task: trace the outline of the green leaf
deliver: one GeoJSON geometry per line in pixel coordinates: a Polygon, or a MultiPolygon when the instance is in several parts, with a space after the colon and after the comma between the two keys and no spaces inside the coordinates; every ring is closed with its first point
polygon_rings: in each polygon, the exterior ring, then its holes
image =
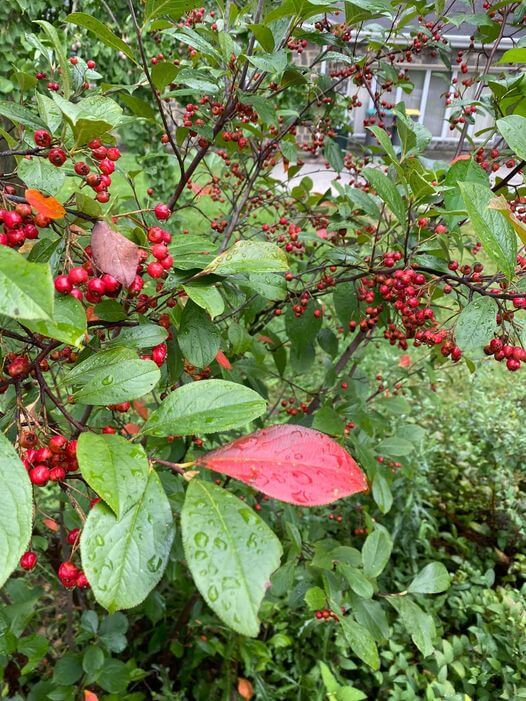
{"type": "Polygon", "coordinates": [[[374,670],[379,669],[380,663],[377,647],[373,637],[365,627],[347,617],[341,617],[340,622],[344,635],[353,652],[365,663],[374,670]]]}
{"type": "Polygon", "coordinates": [[[406,439],[397,436],[393,436],[385,439],[378,444],[377,449],[378,453],[382,454],[386,454],[391,457],[402,457],[411,453],[414,449],[414,445],[406,439]]]}
{"type": "Polygon", "coordinates": [[[54,50],[55,55],[60,68],[60,83],[63,94],[67,99],[71,94],[71,65],[67,60],[63,45],[54,26],[45,20],[35,20],[35,24],[40,26],[46,35],[54,50]]]}
{"type": "Polygon", "coordinates": [[[53,93],[53,99],[61,110],[72,129],[76,145],[80,146],[88,142],[92,139],[101,136],[115,128],[121,122],[123,110],[113,99],[99,95],[84,98],[80,103],[73,103],[65,100],[57,93],[53,93]]]}
{"type": "Polygon", "coordinates": [[[250,288],[255,291],[266,299],[273,300],[284,300],[287,295],[287,286],[284,277],[280,275],[272,273],[252,273],[248,275],[248,279],[244,280],[242,284],[250,288]]]}
{"type": "Polygon", "coordinates": [[[55,297],[53,317],[52,321],[41,320],[39,321],[26,321],[25,325],[34,332],[50,338],[56,339],[64,343],[78,347],[82,346],[87,329],[86,322],[86,316],[84,308],[80,302],[73,297],[60,295],[55,297]]]}
{"type": "Polygon", "coordinates": [[[372,186],[380,197],[386,204],[403,226],[407,226],[407,209],[404,201],[391,177],[387,176],[379,168],[368,167],[361,172],[363,176],[372,186]]]}
{"type": "Polygon", "coordinates": [[[241,273],[258,273],[287,271],[288,267],[286,255],[279,247],[271,243],[247,240],[237,242],[229,249],[217,256],[204,270],[202,274],[208,274],[212,273],[223,276],[241,273]]]}
{"type": "Polygon", "coordinates": [[[156,324],[147,323],[132,327],[121,329],[120,333],[107,344],[107,347],[123,346],[123,347],[139,349],[147,348],[151,348],[162,343],[166,340],[168,333],[166,329],[156,324]]]}
{"type": "Polygon", "coordinates": [[[239,384],[222,380],[212,379],[186,384],[172,392],[150,416],[143,429],[143,433],[161,436],[172,435],[188,435],[213,433],[243,426],[264,413],[266,409],[266,401],[254,390],[239,384]]]}
{"type": "Polygon", "coordinates": [[[459,184],[471,225],[476,234],[477,239],[481,242],[487,254],[497,265],[502,272],[510,279],[513,275],[517,251],[517,241],[515,231],[511,225],[500,212],[489,207],[493,194],[489,187],[480,184],[468,182],[461,182],[459,184]]]}
{"type": "Polygon", "coordinates": [[[300,316],[296,318],[291,306],[288,306],[285,318],[285,324],[288,337],[294,344],[302,345],[307,341],[313,341],[316,337],[322,325],[322,318],[314,314],[315,310],[320,309],[316,303],[312,302],[306,306],[304,313],[300,316]]]}
{"type": "Polygon", "coordinates": [[[496,319],[498,309],[495,300],[487,296],[480,296],[475,299],[464,307],[458,318],[455,328],[455,334],[456,342],[463,351],[467,352],[481,350],[491,339],[494,333],[498,327],[496,319]]]}
{"type": "Polygon", "coordinates": [[[107,505],[100,502],[91,509],[82,531],[80,546],[83,567],[97,602],[112,612],[118,609],[130,608],[141,603],[160,580],[166,566],[174,535],[173,518],[169,502],[156,473],[152,471],[142,491],[136,495],[136,502],[119,520],[107,505]]]}
{"type": "Polygon", "coordinates": [[[377,642],[382,642],[389,638],[390,632],[386,614],[380,602],[372,599],[364,599],[355,594],[351,594],[351,609],[357,621],[369,630],[377,642]]]}
{"type": "Polygon", "coordinates": [[[395,151],[390,137],[386,130],[380,127],[376,126],[368,126],[367,128],[375,137],[378,141],[385,152],[389,159],[393,163],[398,163],[398,158],[395,151]]]}
{"type": "Polygon", "coordinates": [[[99,435],[86,432],[81,434],[78,440],[77,456],[80,472],[89,485],[106,503],[120,520],[126,511],[135,504],[145,489],[148,478],[148,462],[146,454],[141,445],[135,444],[119,435],[103,434],[99,435]]]}
{"type": "Polygon", "coordinates": [[[175,19],[179,19],[188,11],[200,5],[200,0],[147,0],[146,4],[145,15],[146,20],[150,20],[165,16],[175,19]]]}
{"type": "Polygon", "coordinates": [[[269,53],[273,51],[275,47],[275,43],[274,38],[272,32],[269,27],[265,24],[252,24],[247,27],[252,31],[252,32],[258,42],[264,50],[269,53]]]}
{"type": "Polygon", "coordinates": [[[410,635],[413,641],[424,657],[429,656],[433,651],[433,641],[436,636],[435,625],[432,616],[426,613],[414,602],[408,596],[399,597],[391,596],[386,599],[399,613],[402,623],[410,635]]]}
{"type": "Polygon", "coordinates": [[[526,63],[526,47],[518,47],[505,51],[504,53],[498,61],[497,64],[509,63],[518,64],[522,64],[526,63]]]}
{"type": "Polygon", "coordinates": [[[312,611],[323,609],[326,605],[327,601],[327,597],[323,589],[317,586],[315,586],[308,589],[305,594],[304,599],[308,607],[312,611]]]}
{"type": "Polygon", "coordinates": [[[20,124],[33,130],[41,129],[48,127],[43,120],[28,109],[16,103],[0,100],[0,114],[10,120],[16,125],[20,124]]]}
{"type": "Polygon", "coordinates": [[[347,581],[352,590],[359,596],[369,600],[372,597],[374,592],[374,588],[372,584],[369,580],[358,568],[354,567],[347,563],[339,562],[337,565],[337,570],[347,581]]]}
{"type": "Polygon", "coordinates": [[[119,347],[97,352],[75,366],[65,375],[64,384],[74,388],[73,396],[78,403],[102,406],[109,404],[115,404],[138,398],[150,392],[160,379],[160,370],[153,361],[139,359],[132,349],[119,347]]]}
{"type": "Polygon", "coordinates": [[[107,25],[90,15],[78,11],[67,16],[65,21],[84,28],[97,37],[102,43],[123,53],[132,61],[137,64],[132,48],[110,30],[107,25]]]}
{"type": "Polygon", "coordinates": [[[212,319],[220,314],[224,311],[224,301],[219,291],[215,285],[206,283],[199,281],[194,282],[183,285],[184,290],[192,301],[200,307],[206,310],[212,319]]]}
{"type": "Polygon", "coordinates": [[[27,471],[21,461],[12,445],[4,435],[0,432],[0,481],[2,485],[0,492],[0,587],[2,587],[8,577],[17,566],[20,558],[24,552],[31,536],[32,526],[33,507],[32,490],[27,471]]]}
{"type": "Polygon", "coordinates": [[[178,337],[178,343],[185,358],[192,364],[200,368],[207,366],[215,357],[220,346],[220,336],[218,328],[212,322],[208,314],[190,299],[185,306],[181,318],[178,337]]]}
{"type": "Polygon", "coordinates": [[[356,288],[354,284],[350,282],[344,282],[337,285],[333,293],[333,302],[338,319],[346,330],[351,320],[358,320],[360,317],[359,303],[356,288]]]}
{"type": "Polygon", "coordinates": [[[385,477],[378,472],[373,477],[372,490],[373,497],[383,514],[386,513],[392,508],[393,498],[389,484],[385,477]]]}
{"type": "Polygon", "coordinates": [[[56,167],[50,163],[48,159],[35,156],[30,159],[23,159],[18,163],[17,173],[20,178],[26,185],[28,189],[35,189],[53,195],[58,193],[65,181],[66,176],[64,170],[56,167]]]}
{"type": "Polygon", "coordinates": [[[263,72],[269,73],[273,75],[281,75],[287,66],[287,53],[283,50],[270,53],[264,53],[248,56],[247,57],[248,61],[258,69],[263,72]]]}
{"type": "Polygon", "coordinates": [[[436,594],[447,590],[450,586],[450,576],[445,566],[439,562],[431,562],[423,568],[413,580],[408,588],[408,592],[420,594],[436,594]]]}
{"type": "Polygon", "coordinates": [[[389,560],[392,548],[392,541],[390,536],[386,529],[377,523],[373,532],[368,535],[362,548],[362,558],[364,570],[364,574],[369,577],[378,577],[384,569],[389,560]]]}
{"type": "Polygon", "coordinates": [[[50,268],[48,264],[28,262],[22,255],[5,246],[0,246],[0,313],[12,318],[25,320],[52,319],[54,307],[54,287],[50,268]]]}
{"type": "MultiPolygon", "coordinates": [[[[522,160],[526,160],[526,117],[518,115],[511,115],[497,120],[496,124],[499,131],[511,149],[522,160]]],[[[522,50],[526,52],[526,48],[522,50]]]]}
{"type": "Polygon", "coordinates": [[[471,159],[464,159],[456,162],[449,167],[445,178],[444,183],[449,189],[444,192],[444,205],[448,211],[455,211],[463,209],[464,203],[460,189],[460,183],[473,182],[488,186],[489,181],[487,173],[481,166],[471,159]]]}
{"type": "Polygon", "coordinates": [[[324,156],[334,171],[341,172],[344,167],[344,163],[342,150],[336,141],[326,137],[324,144],[324,156]]]}
{"type": "Polygon", "coordinates": [[[151,75],[152,81],[157,90],[162,91],[168,85],[174,81],[178,73],[178,68],[172,63],[166,61],[162,61],[153,66],[151,70],[151,75]]]}
{"type": "Polygon", "coordinates": [[[188,487],[181,516],[183,545],[187,562],[197,587],[205,600],[218,616],[230,627],[241,634],[256,637],[259,631],[258,611],[266,591],[271,574],[279,565],[282,552],[281,543],[262,519],[250,508],[231,493],[212,483],[193,478],[188,487]]]}

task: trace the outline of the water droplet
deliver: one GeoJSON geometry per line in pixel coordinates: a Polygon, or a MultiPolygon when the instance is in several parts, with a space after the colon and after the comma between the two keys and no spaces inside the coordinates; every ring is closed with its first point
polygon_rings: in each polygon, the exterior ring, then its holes
{"type": "Polygon", "coordinates": [[[208,598],[213,602],[217,601],[219,595],[218,591],[216,587],[212,585],[213,586],[210,586],[207,593],[208,593],[208,598]]]}
{"type": "Polygon", "coordinates": [[[107,386],[113,383],[114,381],[114,380],[113,376],[109,375],[102,379],[102,384],[106,386],[107,386]]]}
{"type": "Polygon", "coordinates": [[[234,577],[229,577],[227,576],[222,578],[221,583],[223,589],[236,589],[238,586],[238,580],[234,577]]]}
{"type": "Polygon", "coordinates": [[[214,546],[219,550],[223,550],[223,551],[227,549],[227,544],[225,541],[218,537],[217,536],[214,540],[214,546]]]}
{"type": "Polygon", "coordinates": [[[103,537],[99,534],[97,534],[95,538],[95,542],[97,546],[103,546],[105,543],[105,541],[103,537]]]}
{"type": "Polygon", "coordinates": [[[203,560],[207,558],[208,556],[205,550],[196,550],[194,553],[194,558],[197,560],[203,560]]]}
{"type": "Polygon", "coordinates": [[[249,537],[246,542],[247,547],[256,547],[257,545],[257,538],[255,533],[251,533],[249,537]]]}
{"type": "Polygon", "coordinates": [[[149,571],[153,573],[157,572],[160,568],[162,564],[162,558],[157,555],[153,555],[147,562],[147,567],[149,571]]]}
{"type": "Polygon", "coordinates": [[[195,534],[194,538],[195,544],[199,547],[206,547],[208,543],[209,539],[207,534],[203,532],[199,532],[195,534]]]}

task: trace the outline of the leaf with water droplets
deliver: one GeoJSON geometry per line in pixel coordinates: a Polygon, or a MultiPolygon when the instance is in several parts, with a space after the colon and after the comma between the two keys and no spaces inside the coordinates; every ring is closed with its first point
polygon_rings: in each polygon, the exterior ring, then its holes
{"type": "Polygon", "coordinates": [[[73,396],[78,403],[98,406],[102,405],[115,404],[141,397],[150,392],[160,379],[160,370],[153,361],[139,359],[133,349],[118,347],[97,352],[71,368],[64,379],[64,384],[69,387],[74,387],[73,396]]]}
{"type": "Polygon", "coordinates": [[[365,491],[368,487],[365,475],[347,451],[330,437],[315,430],[296,425],[286,424],[272,426],[236,440],[199,458],[197,464],[237,479],[272,497],[283,501],[305,506],[324,505],[358,492],[365,491]]]}
{"type": "Polygon", "coordinates": [[[119,233],[111,229],[106,222],[100,221],[95,224],[92,231],[91,244],[93,259],[97,268],[103,272],[112,275],[125,287],[129,287],[134,280],[139,260],[139,249],[137,245],[119,233]]]}
{"type": "Polygon", "coordinates": [[[121,436],[108,434],[99,435],[86,432],[81,434],[78,441],[77,456],[81,473],[92,489],[100,496],[119,518],[137,501],[144,490],[148,477],[148,463],[146,455],[141,445],[135,444],[121,436]]]}
{"type": "Polygon", "coordinates": [[[227,430],[244,425],[264,413],[266,409],[266,401],[253,390],[240,384],[222,380],[212,379],[187,384],[170,393],[157,409],[153,411],[143,430],[147,434],[162,436],[174,434],[180,435],[203,434],[227,430]]]}
{"type": "Polygon", "coordinates": [[[0,481],[2,485],[0,492],[0,588],[18,564],[19,559],[26,548],[31,535],[33,507],[31,486],[27,472],[10,441],[0,432],[0,481]]]}
{"type": "Polygon", "coordinates": [[[129,608],[141,603],[161,578],[167,563],[174,534],[173,518],[169,502],[157,474],[152,470],[142,492],[137,495],[137,501],[119,520],[107,505],[101,502],[95,505],[90,511],[82,532],[80,547],[83,567],[97,602],[110,611],[129,608]]]}
{"type": "Polygon", "coordinates": [[[279,540],[266,524],[252,509],[231,493],[213,483],[195,479],[189,483],[181,516],[183,544],[187,561],[197,587],[208,604],[223,621],[234,630],[244,635],[257,636],[259,629],[258,611],[273,572],[279,566],[282,550],[279,540]]]}
{"type": "Polygon", "coordinates": [[[288,267],[286,254],[277,245],[267,242],[243,240],[236,242],[233,246],[216,257],[199,275],[213,274],[224,276],[242,273],[258,273],[286,271],[288,267]]]}

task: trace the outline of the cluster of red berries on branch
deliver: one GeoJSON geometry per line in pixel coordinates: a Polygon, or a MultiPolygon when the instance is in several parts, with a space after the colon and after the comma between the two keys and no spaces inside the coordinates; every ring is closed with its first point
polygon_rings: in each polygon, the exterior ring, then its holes
{"type": "Polygon", "coordinates": [[[493,356],[499,362],[505,361],[508,370],[513,372],[521,369],[521,363],[526,362],[526,350],[520,346],[512,346],[505,337],[491,339],[489,344],[484,347],[484,353],[489,356],[493,356]]]}
{"type": "MultiPolygon", "coordinates": [[[[2,229],[0,232],[0,245],[5,245],[13,248],[17,248],[23,245],[26,240],[34,240],[38,238],[39,234],[39,229],[49,227],[51,220],[47,217],[39,213],[33,214],[30,204],[21,203],[16,205],[13,209],[0,209],[0,222],[2,222],[2,229]]],[[[7,186],[5,189],[5,195],[12,195],[16,191],[11,186],[7,186]]]]}
{"type": "Polygon", "coordinates": [[[20,447],[25,449],[21,454],[22,461],[28,472],[31,483],[39,487],[44,487],[50,482],[58,482],[64,479],[68,473],[77,472],[78,466],[76,454],[77,448],[77,440],[68,440],[64,435],[53,435],[45,444],[38,447],[38,439],[35,433],[31,431],[24,431],[20,436],[19,441],[20,447]]]}

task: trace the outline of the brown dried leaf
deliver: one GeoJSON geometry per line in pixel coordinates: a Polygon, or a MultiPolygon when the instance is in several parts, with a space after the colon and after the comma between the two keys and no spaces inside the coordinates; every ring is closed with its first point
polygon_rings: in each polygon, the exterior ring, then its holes
{"type": "Polygon", "coordinates": [[[135,278],[137,266],[139,262],[139,247],[119,233],[111,229],[106,222],[100,221],[95,224],[92,231],[91,244],[93,259],[96,267],[104,273],[110,274],[126,287],[130,286],[135,278]]]}

